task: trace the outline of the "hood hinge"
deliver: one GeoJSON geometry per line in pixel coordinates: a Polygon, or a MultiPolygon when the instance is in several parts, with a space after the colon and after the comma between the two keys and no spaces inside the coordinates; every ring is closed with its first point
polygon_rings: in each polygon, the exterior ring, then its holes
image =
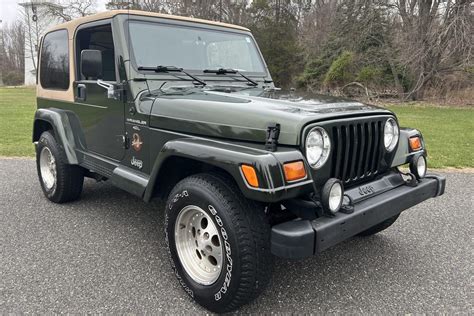
{"type": "Polygon", "coordinates": [[[280,124],[276,123],[271,123],[267,128],[267,134],[266,138],[265,149],[273,152],[277,150],[278,138],[279,138],[280,130],[280,124]]]}

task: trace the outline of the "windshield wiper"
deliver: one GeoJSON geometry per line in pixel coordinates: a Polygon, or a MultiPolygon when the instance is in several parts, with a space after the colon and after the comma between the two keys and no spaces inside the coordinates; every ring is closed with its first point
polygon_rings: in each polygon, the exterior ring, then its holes
{"type": "Polygon", "coordinates": [[[195,81],[204,86],[206,86],[206,83],[202,80],[184,71],[183,68],[179,68],[174,66],[164,66],[160,65],[155,67],[151,67],[139,66],[138,69],[139,70],[156,71],[154,72],[161,73],[178,72],[186,75],[191,78],[195,81]]]}
{"type": "Polygon", "coordinates": [[[258,86],[258,83],[255,81],[246,76],[237,70],[233,69],[230,69],[220,68],[218,69],[206,69],[202,71],[205,73],[214,73],[219,75],[222,74],[235,74],[239,75],[248,81],[251,85],[256,86],[258,86]]]}

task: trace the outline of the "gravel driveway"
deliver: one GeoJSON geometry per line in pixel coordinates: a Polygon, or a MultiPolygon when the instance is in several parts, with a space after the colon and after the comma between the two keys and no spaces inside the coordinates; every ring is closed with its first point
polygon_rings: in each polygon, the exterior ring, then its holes
{"type": "MultiPolygon", "coordinates": [[[[0,314],[11,312],[43,313],[47,312],[168,313],[207,313],[187,296],[177,283],[169,267],[163,235],[163,212],[159,203],[148,204],[106,183],[86,182],[81,200],[70,204],[56,205],[48,202],[43,196],[37,179],[34,160],[25,159],[0,159],[0,314]]],[[[453,313],[458,312],[473,313],[473,222],[474,173],[451,173],[447,174],[447,193],[442,197],[430,200],[402,214],[396,224],[381,234],[367,238],[355,238],[325,252],[319,256],[300,261],[276,259],[274,277],[267,291],[258,300],[240,310],[246,313],[290,312],[297,313],[415,313],[426,312],[453,313]]]]}

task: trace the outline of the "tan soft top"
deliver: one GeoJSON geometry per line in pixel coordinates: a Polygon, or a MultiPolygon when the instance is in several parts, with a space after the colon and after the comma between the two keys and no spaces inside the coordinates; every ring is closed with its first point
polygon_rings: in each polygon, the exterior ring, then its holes
{"type": "MultiPolygon", "coordinates": [[[[160,18],[212,25],[236,29],[245,31],[249,31],[249,29],[240,26],[218,22],[184,17],[164,14],[143,11],[133,10],[112,10],[76,19],[53,27],[48,32],[61,29],[67,29],[69,37],[68,41],[69,55],[70,79],[70,83],[67,90],[60,90],[44,89],[39,82],[37,86],[37,97],[56,100],[62,100],[68,102],[74,102],[73,83],[75,79],[76,70],[74,66],[74,35],[77,28],[81,25],[87,23],[111,18],[119,14],[128,14],[136,16],[156,17],[160,18]]],[[[41,73],[41,66],[39,70],[41,73]]]]}
{"type": "Polygon", "coordinates": [[[166,19],[176,20],[190,22],[219,26],[241,30],[246,31],[250,31],[247,28],[231,24],[200,19],[165,14],[136,10],[111,10],[75,19],[68,22],[56,25],[47,32],[59,29],[66,29],[69,31],[69,35],[73,37],[76,28],[82,24],[95,21],[111,18],[117,15],[122,14],[128,14],[137,16],[156,17],[166,19]]]}

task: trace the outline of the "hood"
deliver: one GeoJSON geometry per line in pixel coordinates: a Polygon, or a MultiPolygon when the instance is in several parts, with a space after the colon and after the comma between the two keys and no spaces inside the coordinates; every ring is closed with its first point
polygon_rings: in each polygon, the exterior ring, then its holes
{"type": "Polygon", "coordinates": [[[226,138],[242,141],[265,142],[267,127],[272,123],[280,124],[280,132],[279,143],[286,145],[298,145],[302,129],[309,123],[345,117],[385,114],[392,114],[387,110],[355,101],[339,98],[308,93],[288,92],[280,91],[268,92],[261,89],[249,89],[233,92],[197,89],[192,88],[184,90],[175,89],[153,95],[155,99],[151,111],[150,126],[153,127],[204,136],[226,138]]]}

